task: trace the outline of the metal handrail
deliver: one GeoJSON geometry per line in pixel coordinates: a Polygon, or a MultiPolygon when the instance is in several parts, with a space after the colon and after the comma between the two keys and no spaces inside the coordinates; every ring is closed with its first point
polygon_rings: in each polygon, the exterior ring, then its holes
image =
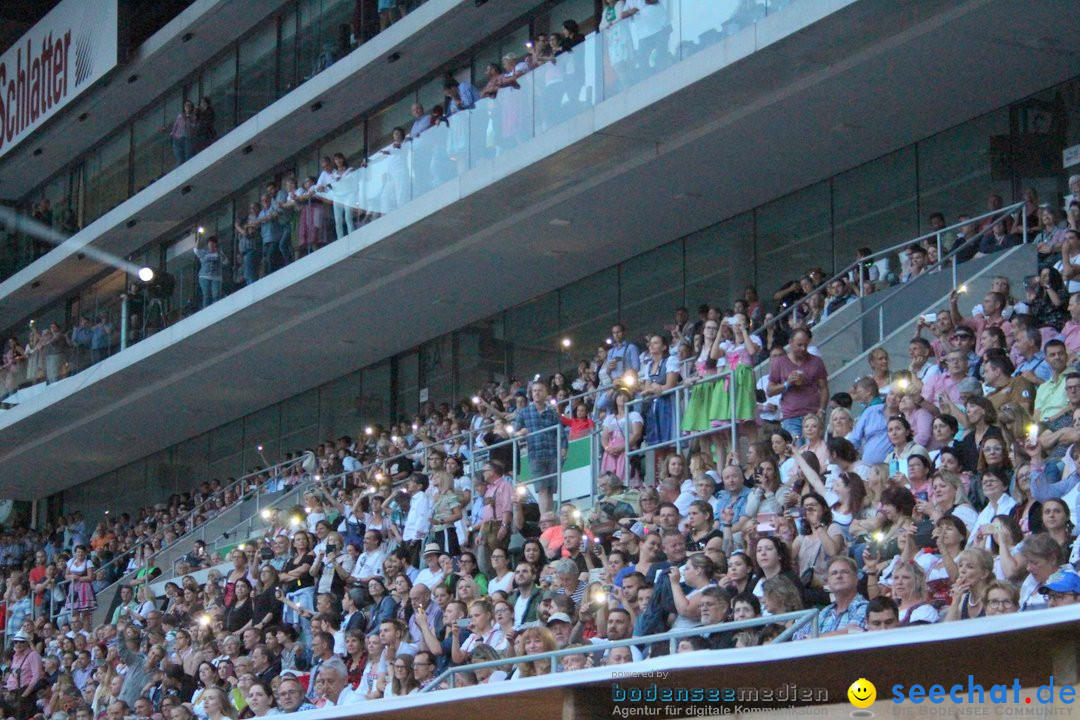
{"type": "MultiPolygon", "coordinates": [[[[268,473],[279,474],[303,462],[305,458],[306,453],[299,457],[244,475],[201,501],[179,521],[179,519],[165,525],[148,538],[137,541],[133,546],[97,569],[102,570],[109,567],[118,567],[120,562],[128,559],[147,543],[164,536],[165,532],[177,522],[185,522],[185,527],[197,517],[199,509],[209,502],[224,495],[238,485],[248,482],[253,478],[268,473]]],[[[193,525],[172,544],[153,552],[146,561],[149,565],[164,552],[191,538],[204,528],[205,523],[197,526],[193,525]]],[[[103,593],[123,583],[131,573],[125,571],[113,582],[98,592],[103,593]]],[[[65,612],[65,608],[62,604],[55,612],[49,612],[53,621],[65,612]]]]}
{"type": "MultiPolygon", "coordinates": [[[[950,262],[952,270],[952,286],[956,290],[958,277],[957,258],[961,250],[967,249],[982,240],[993,224],[992,222],[987,228],[977,233],[950,251],[947,257],[939,259],[938,263],[930,267],[940,270],[946,262],[950,262]]],[[[829,328],[830,334],[818,342],[819,346],[832,339],[842,334],[849,328],[862,321],[871,310],[869,309],[852,317],[844,324],[837,328],[829,328]]],[[[886,299],[879,303],[876,309],[878,316],[879,344],[884,338],[884,310],[886,299]]],[[[1018,206],[1024,206],[1022,202],[987,215],[992,216],[997,213],[1003,213],[1018,206]]],[[[1025,237],[1027,232],[1026,213],[1022,221],[1025,237]]],[[[940,236],[945,230],[935,233],[940,236]]],[[[974,219],[963,224],[978,221],[974,219]]],[[[929,268],[927,272],[933,272],[929,268]]]]}
{"type": "Polygon", "coordinates": [[[447,678],[450,682],[450,688],[454,688],[454,677],[459,673],[491,668],[496,669],[515,664],[546,660],[550,662],[552,673],[560,672],[556,659],[572,655],[587,655],[620,647],[634,646],[669,641],[673,651],[678,644],[673,641],[686,637],[697,636],[714,632],[733,632],[755,627],[793,621],[795,623],[771,642],[776,643],[786,641],[807,624],[811,624],[811,637],[818,637],[818,609],[811,608],[804,610],[776,615],[764,616],[741,621],[727,622],[668,631],[661,633],[593,644],[587,647],[574,647],[528,655],[449,667],[419,691],[423,693],[432,692],[447,678]]]}
{"type": "MultiPolygon", "coordinates": [[[[998,215],[1005,216],[1025,207],[1025,203],[1021,201],[997,210],[989,211],[930,233],[924,234],[878,251],[859,260],[854,261],[813,289],[810,293],[754,330],[755,334],[763,333],[772,326],[779,324],[780,320],[791,314],[797,314],[798,305],[814,295],[827,292],[829,285],[836,280],[846,278],[852,270],[859,269],[859,296],[865,297],[865,281],[861,268],[877,259],[888,256],[921,241],[936,237],[939,253],[939,259],[936,267],[941,267],[947,258],[952,258],[955,272],[955,258],[958,252],[977,238],[981,238],[986,230],[981,231],[950,251],[947,257],[941,254],[941,236],[947,233],[998,215]]],[[[1022,222],[1027,233],[1026,213],[1021,212],[1022,222]]],[[[989,223],[988,230],[994,223],[989,223]]]]}

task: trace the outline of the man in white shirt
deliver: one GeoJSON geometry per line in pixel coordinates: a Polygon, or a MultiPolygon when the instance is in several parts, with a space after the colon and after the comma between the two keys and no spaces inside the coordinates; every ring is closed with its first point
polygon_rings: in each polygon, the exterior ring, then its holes
{"type": "Polygon", "coordinates": [[[430,498],[426,492],[429,483],[426,476],[414,473],[407,481],[407,491],[410,496],[410,506],[403,529],[402,538],[409,550],[410,561],[415,565],[419,555],[420,544],[426,536],[430,526],[430,520],[433,507],[430,498]]]}
{"type": "Polygon", "coordinates": [[[355,694],[351,689],[347,680],[347,670],[341,658],[335,656],[324,661],[320,666],[318,676],[315,682],[316,707],[333,707],[358,702],[364,698],[355,694]]]}
{"type": "Polygon", "coordinates": [[[374,577],[382,577],[383,573],[382,566],[388,552],[383,545],[381,532],[377,530],[367,530],[364,536],[364,551],[358,557],[351,576],[357,580],[361,586],[366,588],[368,580],[374,577]]]}

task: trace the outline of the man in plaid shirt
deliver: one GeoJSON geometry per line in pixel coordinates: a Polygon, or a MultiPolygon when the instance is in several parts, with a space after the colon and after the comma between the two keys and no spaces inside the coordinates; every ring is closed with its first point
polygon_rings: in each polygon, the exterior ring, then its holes
{"type": "Polygon", "coordinates": [[[527,441],[528,458],[533,479],[538,481],[536,485],[539,497],[539,508],[541,513],[548,512],[552,509],[553,492],[557,484],[557,464],[561,458],[565,458],[567,443],[566,434],[553,429],[540,434],[536,431],[560,425],[559,413],[548,403],[549,389],[543,382],[534,382],[530,389],[533,402],[520,411],[515,420],[514,429],[518,437],[528,436],[527,441]]]}

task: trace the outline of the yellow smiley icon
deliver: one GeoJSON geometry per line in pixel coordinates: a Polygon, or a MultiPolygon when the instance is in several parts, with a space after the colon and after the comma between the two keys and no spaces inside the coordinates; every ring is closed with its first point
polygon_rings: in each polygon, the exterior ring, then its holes
{"type": "Polygon", "coordinates": [[[864,678],[860,678],[851,685],[848,690],[848,697],[850,702],[857,708],[863,709],[867,708],[873,704],[876,698],[876,689],[874,685],[864,678]]]}

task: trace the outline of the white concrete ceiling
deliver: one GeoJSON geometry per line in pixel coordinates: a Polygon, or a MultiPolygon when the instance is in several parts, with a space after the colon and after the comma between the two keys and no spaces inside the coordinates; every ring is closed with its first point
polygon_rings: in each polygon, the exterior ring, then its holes
{"type": "MultiPolygon", "coordinates": [[[[40,497],[112,469],[668,241],[1080,73],[1080,57],[1046,41],[1018,44],[1014,38],[1070,38],[1079,28],[1073,2],[923,2],[913,5],[881,0],[862,0],[804,30],[654,103],[643,89],[616,97],[596,109],[598,133],[567,126],[532,141],[489,168],[480,168],[329,248],[108,361],[81,383],[83,389],[62,398],[45,395],[0,417],[0,496],[40,497]],[[580,139],[553,154],[547,147],[561,134],[580,139]],[[551,218],[572,218],[570,225],[547,232],[551,218]],[[842,123],[859,130],[839,133],[833,129],[842,123]],[[485,186],[496,172],[505,178],[485,186]]],[[[685,62],[678,75],[719,60],[705,52],[685,62]]]]}

